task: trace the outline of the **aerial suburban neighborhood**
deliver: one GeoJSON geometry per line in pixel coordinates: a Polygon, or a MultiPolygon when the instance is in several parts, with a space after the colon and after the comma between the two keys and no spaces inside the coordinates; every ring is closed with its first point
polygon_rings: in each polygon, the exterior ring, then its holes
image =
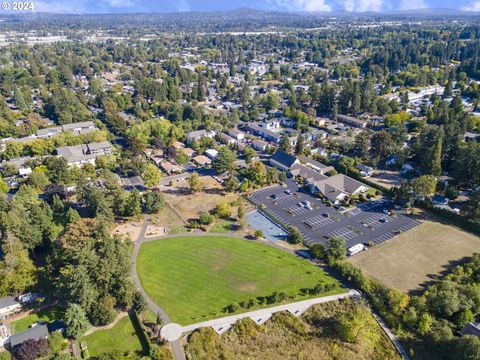
{"type": "Polygon", "coordinates": [[[40,3],[3,2],[0,17],[0,360],[71,359],[126,360],[307,359],[480,360],[480,2],[467,0],[445,4],[436,0],[391,4],[384,1],[261,1],[257,4],[244,0],[191,2],[86,1],[67,3],[45,0],[40,3]]]}

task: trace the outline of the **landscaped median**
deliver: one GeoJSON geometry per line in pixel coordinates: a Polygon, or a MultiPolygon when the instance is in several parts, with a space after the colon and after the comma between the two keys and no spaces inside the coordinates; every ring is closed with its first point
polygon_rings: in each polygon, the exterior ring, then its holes
{"type": "Polygon", "coordinates": [[[173,322],[184,325],[267,307],[283,303],[303,300],[324,295],[331,295],[346,292],[335,279],[327,275],[324,271],[303,259],[278,249],[252,241],[222,236],[185,236],[187,237],[166,238],[142,244],[137,261],[137,270],[142,286],[151,299],[165,310],[173,322]]]}

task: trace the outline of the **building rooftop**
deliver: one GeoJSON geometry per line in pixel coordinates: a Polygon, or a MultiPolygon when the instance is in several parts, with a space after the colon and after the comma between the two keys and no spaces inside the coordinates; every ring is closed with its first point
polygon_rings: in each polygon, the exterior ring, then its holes
{"type": "Polygon", "coordinates": [[[41,325],[37,325],[19,333],[11,335],[10,342],[11,340],[11,347],[13,348],[21,344],[30,339],[36,340],[43,339],[47,338],[49,334],[48,329],[46,324],[41,325]]]}
{"type": "Polygon", "coordinates": [[[15,299],[13,296],[3,296],[5,297],[0,297],[0,309],[9,307],[14,305],[19,304],[15,299]]]}

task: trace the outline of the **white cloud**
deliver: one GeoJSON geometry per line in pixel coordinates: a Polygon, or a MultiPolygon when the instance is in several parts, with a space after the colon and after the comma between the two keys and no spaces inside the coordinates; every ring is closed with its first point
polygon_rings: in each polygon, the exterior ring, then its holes
{"type": "Polygon", "coordinates": [[[471,4],[463,8],[463,10],[468,11],[475,11],[480,12],[480,1],[473,1],[471,4]]]}
{"type": "Polygon", "coordinates": [[[402,0],[399,7],[400,10],[405,10],[420,9],[424,9],[429,7],[425,0],[402,0]]]}
{"type": "Polygon", "coordinates": [[[273,0],[269,1],[277,6],[277,7],[291,11],[310,11],[308,12],[317,11],[331,11],[332,9],[330,5],[326,3],[326,0],[273,0]]]}
{"type": "Polygon", "coordinates": [[[345,10],[352,12],[378,11],[382,10],[383,4],[383,0],[340,0],[339,2],[345,10]]]}

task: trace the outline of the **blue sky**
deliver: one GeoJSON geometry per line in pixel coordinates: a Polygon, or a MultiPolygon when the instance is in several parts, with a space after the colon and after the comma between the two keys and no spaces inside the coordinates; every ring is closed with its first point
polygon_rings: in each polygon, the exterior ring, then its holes
{"type": "Polygon", "coordinates": [[[68,1],[62,0],[34,0],[36,11],[68,13],[106,13],[129,12],[160,12],[226,10],[241,7],[248,7],[267,10],[290,11],[321,11],[344,10],[361,12],[366,11],[399,10],[424,8],[433,7],[452,8],[473,11],[480,11],[480,0],[349,0],[220,0],[72,0],[68,1]]]}

